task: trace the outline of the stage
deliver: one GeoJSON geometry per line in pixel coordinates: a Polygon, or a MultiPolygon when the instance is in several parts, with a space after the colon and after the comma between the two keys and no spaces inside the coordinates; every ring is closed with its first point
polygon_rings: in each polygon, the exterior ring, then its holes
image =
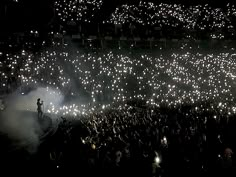
{"type": "Polygon", "coordinates": [[[39,145],[46,140],[46,138],[51,136],[56,132],[58,124],[56,118],[51,118],[54,116],[49,114],[45,114],[41,117],[43,118],[38,118],[38,114],[37,112],[17,110],[10,110],[6,109],[2,111],[0,111],[0,128],[1,138],[6,140],[7,144],[2,145],[8,147],[6,148],[8,152],[12,152],[17,151],[23,149],[30,152],[36,152],[39,145]]]}

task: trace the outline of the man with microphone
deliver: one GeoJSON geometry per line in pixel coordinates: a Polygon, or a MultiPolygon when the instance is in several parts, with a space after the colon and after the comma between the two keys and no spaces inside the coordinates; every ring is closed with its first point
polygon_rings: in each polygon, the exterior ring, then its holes
{"type": "Polygon", "coordinates": [[[42,118],[43,113],[42,109],[43,101],[40,102],[40,98],[38,98],[37,101],[37,108],[38,114],[38,118],[42,118]]]}

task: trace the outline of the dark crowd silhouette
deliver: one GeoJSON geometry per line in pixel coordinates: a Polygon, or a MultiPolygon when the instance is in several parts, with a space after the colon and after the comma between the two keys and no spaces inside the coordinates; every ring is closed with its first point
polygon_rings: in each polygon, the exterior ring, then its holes
{"type": "Polygon", "coordinates": [[[170,107],[164,104],[157,107],[148,106],[139,100],[135,100],[122,105],[98,112],[91,115],[82,117],[78,120],[68,119],[61,117],[57,132],[42,143],[38,152],[36,164],[40,162],[39,169],[46,169],[51,172],[68,174],[77,172],[86,176],[92,176],[96,175],[107,176],[180,176],[235,176],[235,159],[234,155],[235,143],[236,127],[235,115],[229,115],[227,110],[214,109],[218,106],[213,103],[207,103],[185,104],[174,107],[170,107]]]}

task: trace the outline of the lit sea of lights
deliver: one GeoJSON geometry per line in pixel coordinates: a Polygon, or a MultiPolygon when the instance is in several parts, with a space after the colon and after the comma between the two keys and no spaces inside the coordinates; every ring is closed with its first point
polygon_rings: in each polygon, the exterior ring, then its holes
{"type": "Polygon", "coordinates": [[[55,7],[57,14],[62,22],[64,23],[69,22],[75,22],[73,23],[80,22],[87,22],[89,23],[90,21],[94,16],[97,11],[100,10],[101,6],[102,6],[103,2],[102,0],[85,0],[87,1],[81,0],[56,0],[55,3],[55,7]]]}
{"type": "Polygon", "coordinates": [[[213,8],[207,4],[203,5],[199,5],[187,7],[183,5],[177,4],[167,4],[163,3],[157,4],[150,2],[144,2],[140,1],[139,5],[129,5],[125,4],[119,7],[111,14],[110,19],[102,21],[103,23],[122,24],[139,24],[145,26],[150,26],[169,27],[182,29],[189,30],[208,30],[212,32],[211,37],[212,38],[224,39],[224,33],[215,33],[221,30],[231,32],[234,28],[234,24],[231,20],[236,17],[236,9],[234,5],[230,4],[223,8],[213,8]]]}
{"type": "Polygon", "coordinates": [[[97,110],[101,111],[106,108],[117,103],[124,103],[129,100],[137,99],[145,101],[149,105],[158,106],[162,104],[169,106],[176,106],[185,103],[189,103],[193,104],[198,102],[207,101],[214,102],[217,108],[228,110],[230,114],[236,112],[235,98],[236,94],[235,90],[236,82],[236,54],[234,48],[228,50],[228,52],[214,52],[210,53],[186,48],[181,50],[160,51],[156,53],[134,52],[130,52],[130,50],[122,50],[87,52],[82,50],[72,50],[69,46],[66,45],[48,50],[44,50],[36,54],[24,50],[17,54],[6,53],[7,60],[0,63],[2,68],[7,66],[12,70],[9,72],[1,72],[1,89],[7,88],[7,82],[8,78],[18,74],[18,81],[21,86],[22,94],[24,94],[24,90],[28,88],[36,88],[40,86],[48,88],[55,88],[52,94],[59,95],[65,95],[78,100],[61,106],[55,106],[52,99],[45,110],[49,113],[72,116],[85,115],[97,110]],[[86,97],[86,101],[79,100],[86,97]]]}

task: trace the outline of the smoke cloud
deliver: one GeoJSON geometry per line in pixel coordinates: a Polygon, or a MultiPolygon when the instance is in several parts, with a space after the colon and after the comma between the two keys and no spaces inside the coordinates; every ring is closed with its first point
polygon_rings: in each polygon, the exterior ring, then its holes
{"type": "Polygon", "coordinates": [[[42,132],[47,128],[48,124],[43,123],[38,120],[37,109],[37,99],[39,98],[45,102],[44,109],[52,102],[54,105],[58,106],[63,103],[64,97],[58,94],[54,89],[48,88],[43,88],[41,87],[26,94],[22,94],[22,91],[18,90],[5,98],[6,105],[6,109],[0,113],[0,132],[7,135],[11,140],[13,144],[14,148],[22,148],[26,149],[30,153],[36,152],[38,147],[40,143],[40,137],[46,132],[42,132]]]}

